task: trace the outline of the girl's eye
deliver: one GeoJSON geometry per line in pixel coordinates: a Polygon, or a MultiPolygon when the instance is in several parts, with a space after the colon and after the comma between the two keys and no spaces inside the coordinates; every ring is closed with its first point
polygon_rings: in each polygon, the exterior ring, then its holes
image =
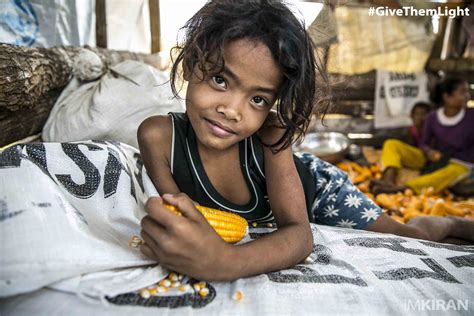
{"type": "Polygon", "coordinates": [[[222,76],[218,75],[216,75],[212,77],[213,82],[217,85],[222,88],[227,88],[227,85],[225,80],[222,76]]]}
{"type": "Polygon", "coordinates": [[[256,96],[252,98],[252,102],[257,105],[257,106],[262,107],[268,104],[268,102],[263,98],[259,96],[256,96]]]}

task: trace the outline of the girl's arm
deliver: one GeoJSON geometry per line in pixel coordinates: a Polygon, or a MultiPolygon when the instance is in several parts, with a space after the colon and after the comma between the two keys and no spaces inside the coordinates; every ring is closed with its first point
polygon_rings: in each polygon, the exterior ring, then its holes
{"type": "MultiPolygon", "coordinates": [[[[303,187],[295,166],[291,147],[275,154],[268,147],[263,147],[267,192],[273,214],[276,220],[278,228],[275,232],[266,235],[253,242],[237,246],[231,257],[231,262],[238,262],[232,274],[236,277],[250,276],[271,271],[284,269],[299,263],[311,253],[313,242],[311,229],[309,224],[303,187]]],[[[271,144],[280,138],[285,130],[274,127],[269,127],[261,130],[260,137],[264,143],[271,144]]]]}
{"type": "Polygon", "coordinates": [[[146,170],[155,187],[160,195],[167,193],[179,193],[180,191],[172,177],[171,170],[171,164],[170,157],[172,137],[172,124],[170,116],[153,116],[148,118],[139,125],[137,136],[141,156],[146,170]]]}

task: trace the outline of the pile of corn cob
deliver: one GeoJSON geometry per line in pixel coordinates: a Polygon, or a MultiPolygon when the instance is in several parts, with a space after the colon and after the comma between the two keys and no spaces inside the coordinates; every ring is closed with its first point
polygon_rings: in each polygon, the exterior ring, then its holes
{"type": "Polygon", "coordinates": [[[337,165],[337,166],[348,174],[349,179],[363,192],[372,200],[381,207],[395,220],[401,223],[405,223],[414,217],[430,215],[439,216],[445,216],[449,215],[469,218],[474,219],[474,199],[462,200],[455,200],[453,195],[449,191],[445,191],[441,194],[435,195],[432,188],[428,188],[422,191],[419,195],[415,195],[413,191],[409,189],[395,194],[387,194],[383,193],[375,196],[369,191],[369,181],[381,178],[381,169],[378,164],[374,164],[367,166],[361,166],[353,162],[343,162],[337,165]]]}
{"type": "Polygon", "coordinates": [[[413,191],[409,189],[395,194],[378,194],[375,198],[375,202],[380,206],[385,209],[388,214],[395,220],[401,223],[405,223],[414,217],[430,215],[433,216],[456,216],[474,219],[474,199],[454,201],[452,193],[445,192],[441,195],[434,195],[431,187],[422,191],[420,195],[414,195],[413,191]]]}

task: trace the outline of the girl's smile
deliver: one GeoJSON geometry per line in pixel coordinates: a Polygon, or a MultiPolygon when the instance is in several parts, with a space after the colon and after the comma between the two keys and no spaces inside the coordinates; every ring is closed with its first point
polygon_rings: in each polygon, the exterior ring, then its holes
{"type": "Polygon", "coordinates": [[[237,133],[234,131],[229,127],[221,123],[209,119],[205,119],[210,130],[213,134],[219,137],[226,138],[231,136],[237,133]]]}

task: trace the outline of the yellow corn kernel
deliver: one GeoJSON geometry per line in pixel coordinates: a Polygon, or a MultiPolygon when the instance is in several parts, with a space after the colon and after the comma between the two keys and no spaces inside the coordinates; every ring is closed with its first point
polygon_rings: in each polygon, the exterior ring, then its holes
{"type": "Polygon", "coordinates": [[[131,240],[129,242],[129,247],[134,248],[140,248],[138,247],[144,243],[144,242],[140,237],[136,236],[132,236],[131,240]]]}
{"type": "MultiPolygon", "coordinates": [[[[243,239],[247,232],[248,224],[246,220],[240,216],[235,214],[201,206],[195,206],[203,215],[209,223],[222,239],[223,238],[226,242],[232,243],[236,243],[243,239]]],[[[169,205],[165,205],[167,208],[176,214],[182,216],[182,214],[175,206],[169,205]]]]}
{"type": "Polygon", "coordinates": [[[175,272],[171,272],[168,276],[168,279],[172,281],[178,281],[178,276],[175,272]]]}
{"type": "Polygon", "coordinates": [[[140,296],[145,299],[151,298],[149,297],[151,296],[149,291],[146,289],[141,289],[139,292],[140,296]]]}
{"type": "Polygon", "coordinates": [[[252,225],[252,227],[256,228],[257,227],[257,223],[255,222],[253,222],[252,225]]]}
{"type": "Polygon", "coordinates": [[[179,292],[184,293],[190,290],[190,288],[191,288],[189,284],[184,284],[186,285],[181,285],[179,288],[179,292]]]}
{"type": "Polygon", "coordinates": [[[159,286],[166,287],[170,287],[171,283],[172,282],[168,279],[166,278],[164,279],[159,281],[159,286]]]}
{"type": "Polygon", "coordinates": [[[155,296],[157,293],[157,288],[155,287],[151,288],[149,288],[148,291],[150,295],[155,296]]]}
{"type": "Polygon", "coordinates": [[[166,287],[162,286],[158,286],[157,288],[157,292],[160,293],[166,293],[170,290],[166,287]]]}
{"type": "Polygon", "coordinates": [[[206,288],[202,288],[199,292],[199,294],[201,297],[205,297],[208,296],[209,292],[209,289],[205,287],[206,288]]]}
{"type": "Polygon", "coordinates": [[[240,301],[242,300],[244,296],[242,292],[241,291],[237,291],[233,294],[232,298],[233,300],[240,301]]]}

